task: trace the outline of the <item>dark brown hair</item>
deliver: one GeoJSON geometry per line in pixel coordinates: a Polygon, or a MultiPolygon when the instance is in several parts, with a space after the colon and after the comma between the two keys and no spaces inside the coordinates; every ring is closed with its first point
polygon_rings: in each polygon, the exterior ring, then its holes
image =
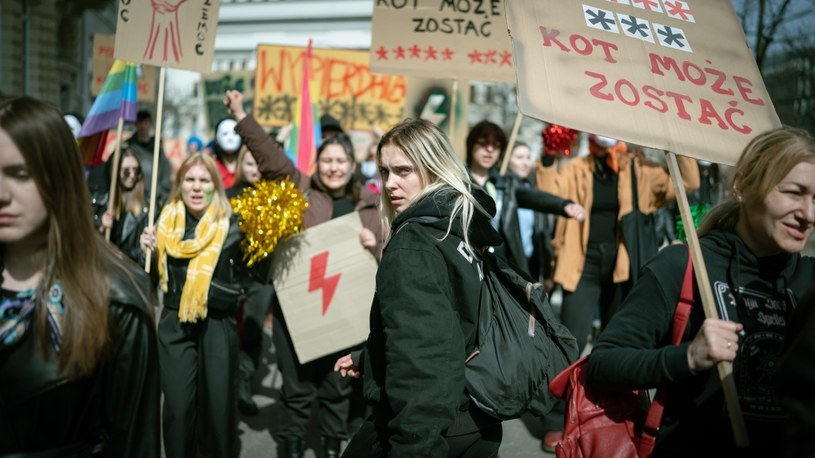
{"type": "Polygon", "coordinates": [[[472,156],[476,145],[483,142],[487,144],[498,143],[500,152],[499,157],[495,164],[500,164],[507,147],[507,138],[502,128],[496,124],[489,121],[484,120],[473,126],[466,139],[466,164],[468,168],[472,165],[472,156]]]}
{"type": "Polygon", "coordinates": [[[10,137],[21,153],[48,212],[46,262],[43,278],[37,288],[37,309],[34,327],[40,350],[47,356],[51,350],[47,327],[47,313],[43,312],[47,293],[53,283],[59,281],[63,291],[62,341],[59,356],[59,373],[69,377],[77,377],[91,372],[109,354],[111,342],[109,323],[109,274],[114,266],[121,266],[118,256],[95,230],[89,205],[90,200],[76,143],[61,113],[54,107],[30,97],[24,96],[0,101],[0,126],[10,137]]]}

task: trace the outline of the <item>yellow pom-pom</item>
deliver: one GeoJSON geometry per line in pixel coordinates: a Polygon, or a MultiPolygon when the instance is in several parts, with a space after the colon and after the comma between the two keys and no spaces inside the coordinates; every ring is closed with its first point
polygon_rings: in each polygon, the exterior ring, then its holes
{"type": "Polygon", "coordinates": [[[235,212],[239,214],[239,226],[244,235],[244,239],[241,246],[247,266],[251,267],[256,263],[268,257],[274,250],[278,242],[287,238],[303,229],[303,216],[308,204],[303,195],[296,187],[292,181],[287,178],[279,181],[260,180],[254,186],[245,188],[240,195],[230,201],[235,212]]]}

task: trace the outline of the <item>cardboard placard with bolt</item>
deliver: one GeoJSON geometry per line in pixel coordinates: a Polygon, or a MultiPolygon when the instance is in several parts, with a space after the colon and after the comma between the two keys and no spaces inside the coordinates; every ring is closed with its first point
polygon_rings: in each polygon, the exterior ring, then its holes
{"type": "Polygon", "coordinates": [[[354,212],[313,227],[279,244],[274,251],[272,269],[272,278],[298,359],[302,364],[364,342],[368,336],[369,313],[374,293],[377,263],[373,255],[361,245],[359,237],[362,227],[358,214],[354,212]]]}
{"type": "Polygon", "coordinates": [[[583,2],[565,2],[561,0],[541,0],[533,2],[507,2],[507,19],[513,43],[519,90],[519,105],[523,113],[541,120],[646,146],[723,164],[734,164],[743,148],[755,135],[780,125],[779,121],[730,0],[587,0],[583,2]]]}

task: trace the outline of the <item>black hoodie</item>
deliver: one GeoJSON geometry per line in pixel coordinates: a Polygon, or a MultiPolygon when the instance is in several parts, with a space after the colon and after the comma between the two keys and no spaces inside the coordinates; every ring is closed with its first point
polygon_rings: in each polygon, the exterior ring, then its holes
{"type": "Polygon", "coordinates": [[[686,355],[688,347],[705,318],[697,287],[692,313],[681,345],[670,346],[670,330],[688,256],[687,247],[672,245],[664,249],[644,267],[644,274],[601,334],[589,361],[589,382],[597,389],[618,390],[667,386],[668,398],[654,456],[755,456],[773,456],[780,445],[780,430],[784,415],[773,386],[773,379],[788,320],[796,305],[796,298],[805,292],[815,273],[815,259],[799,255],[781,254],[758,259],[734,232],[715,229],[700,239],[716,307],[721,318],[741,322],[744,328],[734,366],[734,378],[751,445],[749,450],[736,449],[716,368],[696,375],[690,371],[686,355]]]}
{"type": "MultiPolygon", "coordinates": [[[[376,277],[376,292],[371,309],[370,332],[363,361],[364,389],[367,400],[372,404],[380,440],[390,444],[389,456],[422,457],[447,457],[447,446],[444,436],[456,421],[458,412],[469,404],[465,393],[464,362],[468,350],[473,348],[481,281],[479,258],[464,244],[460,218],[454,220],[449,234],[445,237],[456,192],[449,188],[443,188],[408,207],[393,223],[392,237],[385,249],[376,277]],[[405,222],[418,215],[441,218],[432,224],[405,222]]],[[[490,214],[490,218],[478,211],[473,217],[469,232],[470,242],[480,248],[499,244],[502,240],[489,223],[495,211],[494,201],[478,189],[475,197],[490,214]]]]}

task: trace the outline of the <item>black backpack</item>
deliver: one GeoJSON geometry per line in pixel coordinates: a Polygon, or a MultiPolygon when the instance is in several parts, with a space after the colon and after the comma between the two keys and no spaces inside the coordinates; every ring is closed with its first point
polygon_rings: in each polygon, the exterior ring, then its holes
{"type": "Polygon", "coordinates": [[[482,262],[484,278],[482,287],[475,347],[466,361],[465,374],[468,395],[482,410],[501,420],[518,418],[527,411],[538,416],[546,415],[558,400],[548,392],[549,381],[576,360],[579,354],[575,337],[556,318],[541,283],[528,280],[524,275],[490,252],[484,252],[482,262]]]}
{"type": "MultiPolygon", "coordinates": [[[[548,391],[549,381],[576,360],[579,354],[575,337],[556,318],[541,283],[532,281],[495,254],[485,250],[481,256],[483,276],[475,343],[464,363],[467,394],[480,409],[498,419],[505,420],[518,418],[528,411],[536,416],[545,416],[558,400],[548,391]]],[[[431,223],[439,219],[434,217],[414,217],[405,222],[431,223]]]]}

